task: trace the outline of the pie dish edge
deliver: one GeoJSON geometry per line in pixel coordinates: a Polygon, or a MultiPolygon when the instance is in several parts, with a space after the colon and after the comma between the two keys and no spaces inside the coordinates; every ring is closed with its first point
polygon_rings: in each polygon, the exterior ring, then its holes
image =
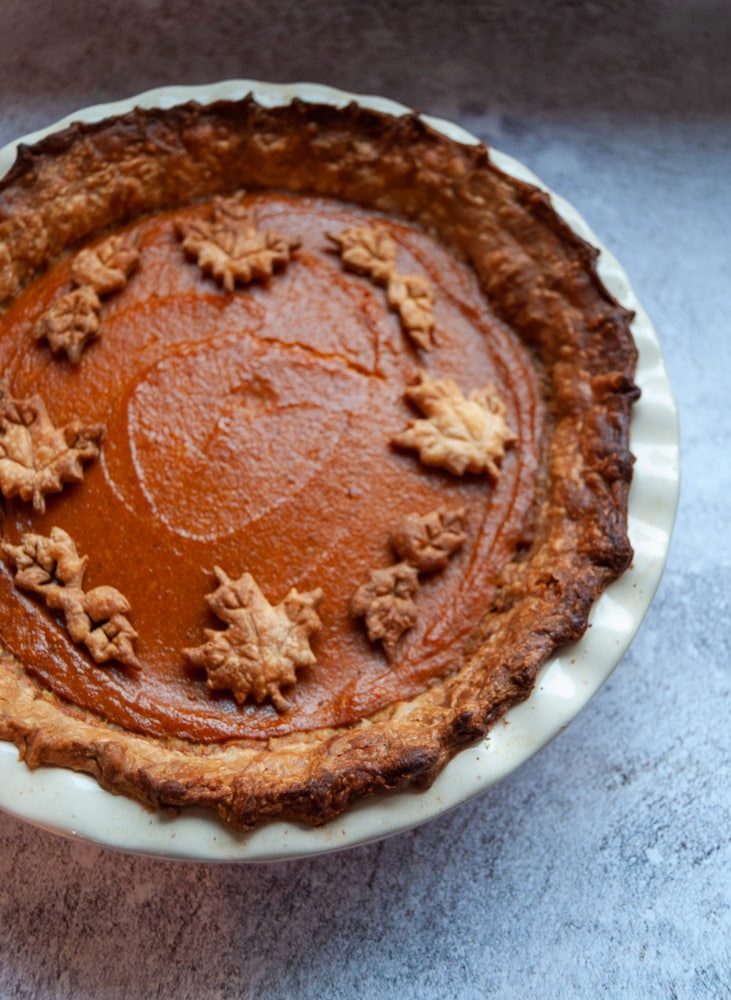
{"type": "MultiPolygon", "coordinates": [[[[532,754],[566,724],[613,668],[636,630],[658,582],[664,561],[677,497],[677,435],[672,432],[676,421],[672,393],[664,378],[660,353],[652,327],[643,311],[638,308],[622,270],[605,251],[599,262],[603,280],[622,304],[638,312],[632,329],[641,352],[637,380],[646,395],[638,406],[638,421],[649,420],[646,434],[661,420],[664,430],[661,443],[638,440],[635,432],[632,444],[638,458],[630,501],[630,527],[636,554],[633,568],[601,598],[592,616],[593,628],[571,654],[578,663],[595,660],[590,644],[598,626],[619,634],[610,665],[591,669],[583,683],[572,673],[571,681],[579,688],[569,710],[529,734],[528,745],[520,741],[500,760],[503,725],[492,732],[486,747],[465,751],[459,756],[476,760],[480,772],[467,792],[452,779],[459,757],[449,764],[450,780],[442,774],[430,791],[412,795],[408,793],[359,805],[331,824],[338,831],[287,829],[288,824],[276,824],[246,837],[221,829],[219,822],[190,815],[176,819],[174,832],[164,817],[152,817],[127,800],[112,798],[109,808],[129,810],[131,826],[147,826],[147,835],[119,836],[119,822],[111,823],[112,835],[89,829],[88,816],[83,824],[50,818],[45,806],[54,799],[53,790],[40,792],[45,805],[37,812],[27,799],[19,809],[12,779],[3,783],[0,805],[12,812],[66,833],[78,832],[116,847],[184,856],[263,860],[348,846],[411,826],[482,790],[532,754]],[[642,518],[633,515],[636,497],[640,497],[640,512],[657,506],[650,499],[658,489],[664,492],[661,524],[653,524],[652,544],[643,545],[642,518]],[[642,605],[634,610],[630,626],[616,629],[604,607],[612,601],[627,602],[640,589],[642,605]],[[188,825],[202,823],[204,828],[213,823],[212,840],[197,833],[188,847],[181,846],[181,821],[188,825]],[[667,466],[655,484],[646,464],[659,460],[667,466]],[[642,375],[652,375],[653,392],[648,396],[642,375]],[[446,796],[443,786],[455,789],[446,796]]],[[[367,98],[308,84],[279,87],[247,81],[231,81],[208,88],[163,88],[115,105],[100,105],[73,116],[73,120],[94,120],[123,112],[136,105],[163,107],[193,99],[201,103],[240,97],[252,91],[260,103],[284,103],[296,96],[309,100],[358,103],[391,113],[404,113],[410,110],[380,98],[367,98]]],[[[14,747],[2,744],[0,761],[35,786],[46,779],[52,786],[69,778],[74,789],[106,796],[91,780],[68,772],[49,772],[45,767],[31,776],[23,765],[16,765],[14,747]]],[[[565,651],[546,665],[531,700],[510,713],[510,728],[514,728],[514,715],[526,710],[536,715],[535,701],[552,686],[552,678],[569,653],[565,651]]],[[[566,221],[584,238],[598,246],[598,241],[571,207],[553,195],[555,207],[572,216],[566,221]]],[[[444,130],[454,129],[450,137],[464,143],[466,135],[461,128],[444,123],[444,130]]],[[[493,158],[503,170],[516,162],[491,150],[493,158]]],[[[536,184],[536,178],[516,164],[517,175],[536,184]]],[[[0,168],[11,154],[15,144],[0,153],[0,168]]],[[[35,142],[41,135],[37,133],[22,141],[35,142]]],[[[438,119],[428,118],[431,127],[439,127],[438,119]]],[[[64,122],[43,131],[52,132],[64,126],[64,122]]]]}

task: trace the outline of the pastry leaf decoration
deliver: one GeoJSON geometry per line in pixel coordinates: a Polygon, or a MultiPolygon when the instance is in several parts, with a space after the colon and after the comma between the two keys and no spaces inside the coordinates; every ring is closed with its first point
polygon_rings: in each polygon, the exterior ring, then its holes
{"type": "Polygon", "coordinates": [[[139,666],[134,650],[134,642],[137,636],[126,616],[130,609],[128,601],[118,590],[109,586],[100,586],[84,592],[83,584],[88,558],[79,556],[74,541],[62,528],[52,527],[50,537],[26,532],[17,546],[3,540],[2,549],[16,566],[15,585],[42,598],[49,609],[62,610],[70,637],[75,643],[85,645],[96,663],[101,664],[114,660],[133,667],[139,666]]]}
{"type": "Polygon", "coordinates": [[[486,472],[495,480],[499,478],[500,472],[499,464],[504,456],[505,448],[516,440],[516,436],[506,423],[506,409],[492,383],[473,391],[467,399],[452,379],[432,380],[422,373],[419,382],[407,389],[406,396],[424,415],[425,419],[410,420],[405,430],[391,439],[397,446],[418,450],[421,461],[430,466],[440,466],[457,475],[486,472]]]}
{"type": "Polygon", "coordinates": [[[109,238],[96,247],[85,248],[78,253],[72,266],[72,278],[79,287],[91,287],[100,296],[106,296],[123,290],[127,283],[129,276],[139,264],[140,255],[136,245],[128,237],[117,235],[109,238]]]}
{"type": "Polygon", "coordinates": [[[397,265],[397,245],[383,227],[350,227],[339,234],[328,234],[329,238],[338,246],[344,266],[358,273],[368,275],[375,283],[386,287],[388,305],[398,312],[402,326],[412,341],[420,348],[428,351],[433,345],[434,320],[433,315],[434,293],[431,283],[425,276],[400,274],[397,265]]]}
{"type": "Polygon", "coordinates": [[[338,234],[328,234],[329,238],[339,246],[342,262],[349,269],[359,273],[368,275],[375,282],[382,285],[387,285],[390,278],[396,272],[397,250],[396,244],[383,228],[365,227],[352,227],[338,234]]]}
{"type": "Polygon", "coordinates": [[[432,345],[432,332],[434,325],[433,313],[434,295],[433,289],[428,279],[421,275],[404,275],[396,273],[388,280],[387,291],[387,300],[390,307],[398,311],[404,328],[417,346],[427,351],[432,345]]]}
{"type": "Polygon", "coordinates": [[[36,340],[46,339],[54,354],[65,351],[70,362],[75,365],[79,363],[84,346],[99,337],[101,303],[97,294],[91,286],[83,286],[55,298],[47,310],[41,315],[34,328],[34,336],[36,340]]]}
{"type": "Polygon", "coordinates": [[[11,398],[5,385],[0,381],[0,490],[7,499],[17,496],[32,503],[35,511],[42,514],[45,510],[45,494],[62,491],[64,484],[82,481],[84,473],[83,464],[96,458],[99,453],[99,442],[104,432],[103,425],[83,425],[77,418],[62,427],[56,427],[49,416],[43,399],[37,395],[27,400],[15,400],[11,398]]]}
{"type": "Polygon", "coordinates": [[[371,642],[382,642],[386,655],[391,658],[400,637],[416,623],[418,612],[414,600],[419,586],[417,569],[406,562],[400,562],[388,567],[371,570],[366,580],[357,590],[352,601],[352,611],[355,616],[364,618],[368,636],[371,642]]]}
{"type": "Polygon", "coordinates": [[[46,339],[53,353],[65,351],[71,364],[78,365],[85,345],[100,335],[101,298],[120,291],[125,287],[129,276],[139,263],[139,253],[136,246],[128,237],[112,236],[99,245],[81,250],[74,260],[71,271],[72,279],[76,287],[69,292],[56,297],[46,311],[39,317],[34,329],[35,340],[46,339]]]}
{"type": "Polygon", "coordinates": [[[421,573],[430,573],[445,570],[449,557],[455,553],[465,541],[464,522],[464,509],[454,510],[436,510],[424,515],[411,514],[402,519],[391,534],[391,544],[398,555],[413,566],[421,573]]]}
{"type": "Polygon", "coordinates": [[[240,705],[250,696],[260,705],[268,697],[280,714],[290,707],[280,688],[296,683],[296,668],[316,665],[316,658],[309,645],[309,637],[322,626],[316,609],[323,595],[320,589],[300,594],[294,587],[278,605],[271,605],[249,572],[235,581],[217,566],[214,571],[219,585],[206,599],[213,613],[228,626],[225,630],[206,629],[207,642],[197,647],[184,649],[183,655],[190,665],[206,670],[208,687],[213,690],[230,690],[240,705]]]}
{"type": "Polygon", "coordinates": [[[233,293],[236,283],[247,284],[255,280],[268,280],[277,268],[285,267],[300,244],[299,239],[282,235],[275,231],[258,230],[255,210],[243,205],[238,198],[214,198],[212,216],[209,220],[197,219],[178,223],[177,230],[185,252],[196,259],[201,270],[210,274],[229,293],[233,293]]]}
{"type": "Polygon", "coordinates": [[[351,604],[351,610],[355,616],[364,618],[370,642],[381,642],[389,660],[393,655],[397,644],[402,635],[414,626],[418,617],[418,608],[415,599],[420,585],[419,574],[445,570],[449,559],[465,542],[464,509],[452,510],[437,510],[424,515],[411,514],[402,519],[391,532],[391,546],[402,560],[388,567],[369,571],[367,579],[356,591],[351,604]]]}

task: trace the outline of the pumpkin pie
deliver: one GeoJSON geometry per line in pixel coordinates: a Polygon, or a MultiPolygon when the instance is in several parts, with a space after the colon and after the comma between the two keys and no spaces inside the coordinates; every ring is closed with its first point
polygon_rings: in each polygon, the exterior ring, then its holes
{"type": "Polygon", "coordinates": [[[631,561],[626,510],[633,463],[628,447],[636,357],[628,313],[603,287],[595,269],[596,251],[567,228],[543,192],[498,170],[484,146],[461,145],[417,117],[304,102],[267,109],[249,99],[141,111],[67,129],[21,151],[0,187],[0,527],[0,738],[14,742],[30,768],[47,763],[90,773],[106,788],[155,808],[207,806],[238,830],[275,818],[322,825],[366,795],[429,785],[454,753],[482,738],[510,706],[529,696],[539,669],[553,650],[582,636],[593,602],[631,561]]]}

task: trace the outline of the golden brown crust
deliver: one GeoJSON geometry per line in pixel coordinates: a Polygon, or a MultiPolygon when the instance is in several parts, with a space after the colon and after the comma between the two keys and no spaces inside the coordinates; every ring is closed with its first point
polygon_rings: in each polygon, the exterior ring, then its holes
{"type": "Polygon", "coordinates": [[[604,290],[594,267],[596,253],[559,219],[545,194],[498,171],[482,146],[459,146],[410,115],[397,119],[354,106],[343,109],[299,103],[267,110],[248,99],[203,108],[191,103],[168,111],[142,111],[92,125],[77,125],[30,148],[21,147],[16,164],[0,186],[0,302],[6,302],[65,249],[139,214],[245,188],[272,187],[345,199],[418,222],[473,265],[491,306],[533,350],[544,375],[551,426],[530,550],[507,568],[495,597],[465,649],[456,652],[453,673],[408,702],[397,703],[352,727],[220,746],[160,740],[125,732],[58,700],[43,689],[7,654],[0,661],[0,737],[15,742],[28,765],[56,764],[93,774],[103,786],[154,807],[204,805],[241,830],[275,818],[321,825],[360,797],[382,790],[428,785],[459,748],[481,737],[511,705],[529,696],[538,670],[555,648],[582,636],[593,601],[629,564],[632,552],[626,533],[626,510],[632,463],[628,442],[636,353],[629,329],[630,315],[604,290]]]}

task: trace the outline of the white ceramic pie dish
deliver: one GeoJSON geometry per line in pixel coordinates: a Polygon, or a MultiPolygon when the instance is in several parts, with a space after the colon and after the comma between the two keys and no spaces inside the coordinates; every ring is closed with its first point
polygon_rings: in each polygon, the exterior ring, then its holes
{"type": "MultiPolygon", "coordinates": [[[[237,833],[203,810],[191,810],[179,815],[148,812],[132,800],[106,793],[92,778],[59,768],[28,769],[12,744],[0,743],[0,808],[20,818],[64,835],[86,839],[114,848],[170,858],[213,861],[267,862],[316,854],[361,844],[412,828],[476,796],[521,765],[566,727],[598,690],[622,658],[649,607],[664,568],[678,499],[679,463],[677,413],[656,333],[634,294],[623,268],[602,245],[576,210],[553,192],[549,192],[558,211],[578,234],[601,250],[598,266],[600,276],[613,295],[636,314],[632,329],[640,353],[636,379],[643,393],[633,413],[631,448],[637,459],[629,503],[629,534],[636,554],[632,566],[596,603],[585,638],[552,658],[543,668],[530,698],[507,714],[480,745],[464,750],[450,762],[429,790],[374,797],[351,807],[346,814],[318,830],[276,822],[247,834],[237,833]]],[[[136,106],[167,108],[193,99],[203,104],[222,99],[239,99],[251,92],[260,103],[274,107],[296,98],[341,106],[352,101],[394,115],[411,110],[386,99],[348,93],[309,83],[279,85],[238,79],[206,86],[160,88],[121,102],[87,108],[43,130],[18,140],[29,145],[75,121],[91,122],[130,111],[136,106]]],[[[491,157],[502,170],[547,189],[524,165],[492,148],[491,157]]],[[[458,142],[474,143],[479,140],[452,123],[424,116],[428,123],[458,142]]],[[[16,142],[0,150],[0,177],[15,161],[16,142]]]]}

